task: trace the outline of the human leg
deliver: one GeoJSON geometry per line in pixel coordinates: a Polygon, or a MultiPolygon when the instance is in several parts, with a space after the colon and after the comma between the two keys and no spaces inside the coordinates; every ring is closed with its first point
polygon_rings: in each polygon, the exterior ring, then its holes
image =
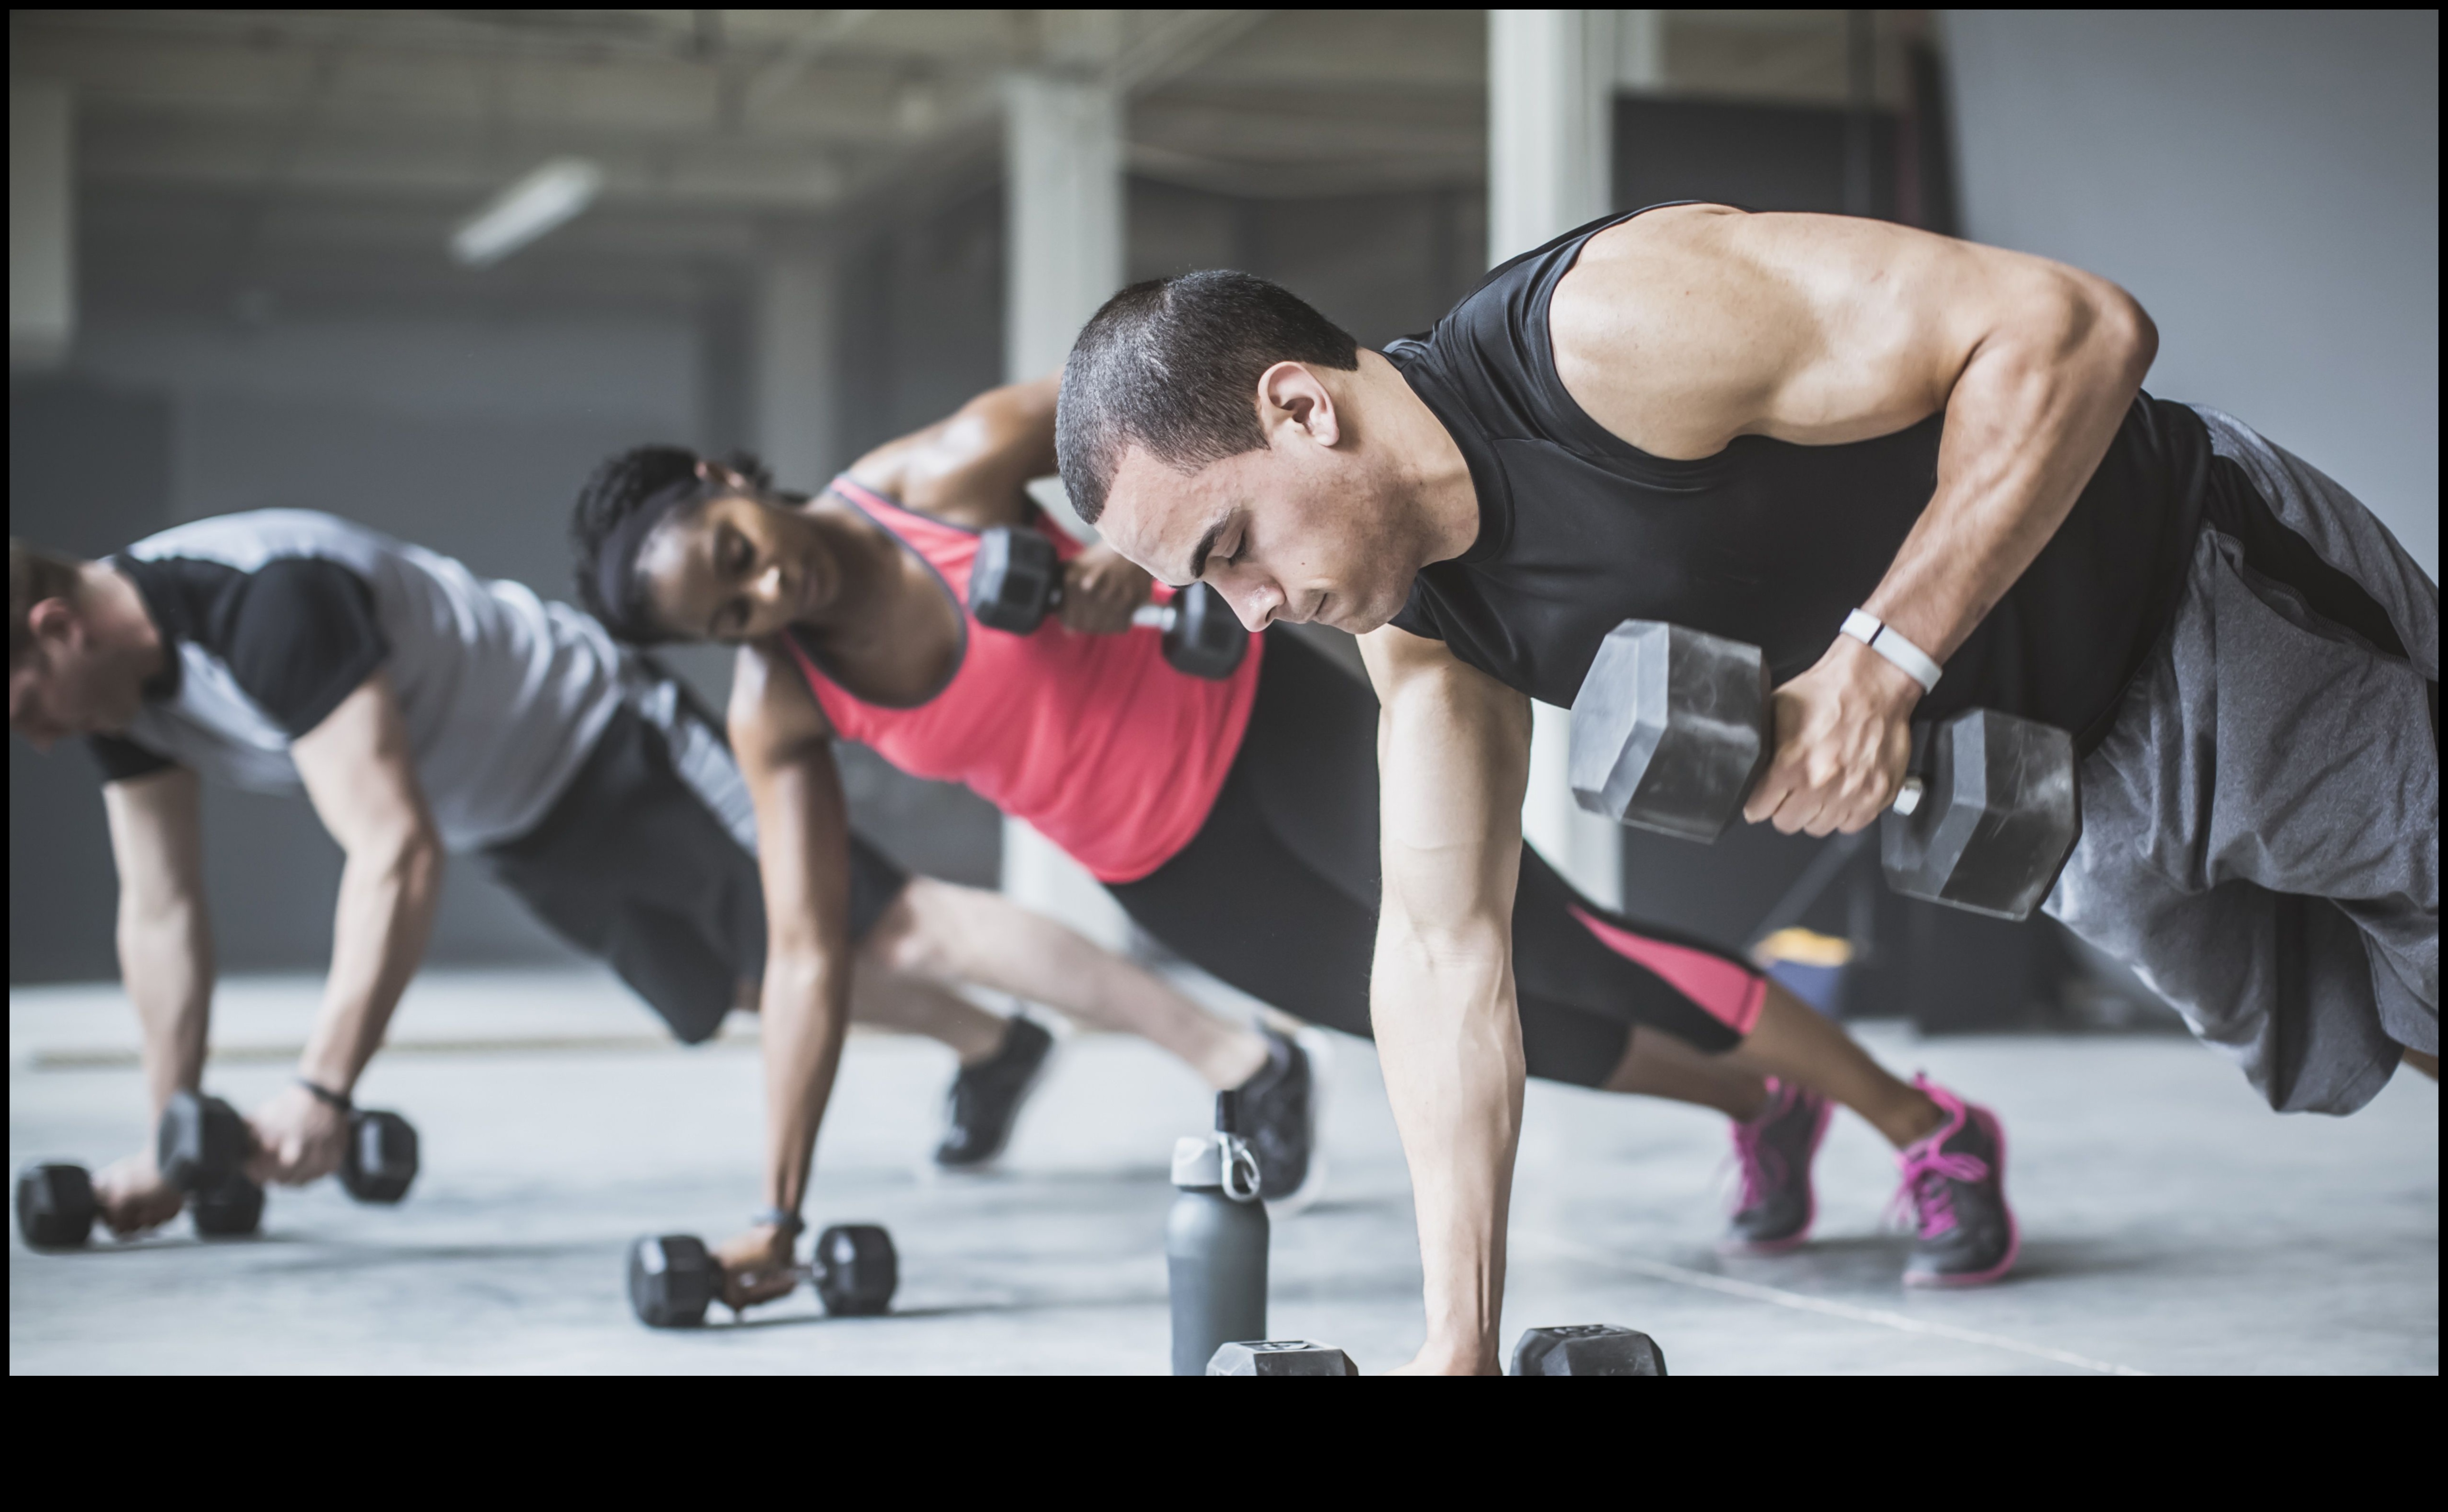
{"type": "Polygon", "coordinates": [[[915,878],[869,936],[861,955],[903,978],[985,986],[1045,1005],[1088,1026],[1139,1036],[1179,1057],[1217,1089],[1238,1087],[1267,1062],[1267,1044],[1255,1031],[1211,1013],[1153,972],[1114,954],[1056,921],[1015,905],[999,894],[928,878],[915,878]]]}
{"type": "Polygon", "coordinates": [[[2377,1093],[2410,1049],[2436,1055],[2438,1039],[2437,592],[2350,495],[2224,417],[2208,414],[2215,450],[2211,504],[2171,624],[2129,688],[2108,735],[2080,771],[2086,833],[2047,907],[2052,915],[2134,967],[2183,1013],[2198,1036],[2230,1055],[2275,1110],[2350,1113],[2377,1093]]]}

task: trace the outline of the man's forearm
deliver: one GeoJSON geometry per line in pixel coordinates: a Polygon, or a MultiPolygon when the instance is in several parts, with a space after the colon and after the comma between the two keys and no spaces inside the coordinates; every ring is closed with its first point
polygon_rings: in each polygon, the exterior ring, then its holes
{"type": "Polygon", "coordinates": [[[207,914],[201,895],[148,900],[131,890],[123,895],[116,934],[123,981],[141,1023],[143,1062],[152,1108],[157,1118],[173,1092],[199,1087],[205,1058],[214,974],[213,948],[207,914]]]}
{"type": "Polygon", "coordinates": [[[1521,1117],[1524,1067],[1505,928],[1483,929],[1477,938],[1435,944],[1389,915],[1381,925],[1372,989],[1372,1017],[1387,1088],[1410,1170],[1425,1276],[1428,1336],[1422,1362],[1449,1370],[1482,1373],[1497,1368],[1510,1184],[1521,1117]]]}
{"type": "Polygon", "coordinates": [[[765,1181],[767,1203],[779,1211],[795,1214],[803,1203],[812,1172],[813,1148],[836,1073],[848,1024],[849,959],[846,949],[826,951],[776,951],[769,957],[760,991],[761,1050],[765,1071],[768,1138],[765,1181]]]}
{"type": "Polygon", "coordinates": [[[334,948],[322,1009],[298,1067],[300,1076],[329,1090],[347,1095],[382,1042],[389,1022],[427,947],[438,899],[444,862],[440,847],[427,836],[352,854],[344,870],[336,907],[334,948]]]}
{"type": "Polygon", "coordinates": [[[1974,355],[1949,392],[1935,495],[1865,608],[1941,662],[1965,641],[2056,534],[2114,439],[2156,349],[2147,317],[2121,294],[2103,286],[2034,331],[2001,335],[1974,355]]]}

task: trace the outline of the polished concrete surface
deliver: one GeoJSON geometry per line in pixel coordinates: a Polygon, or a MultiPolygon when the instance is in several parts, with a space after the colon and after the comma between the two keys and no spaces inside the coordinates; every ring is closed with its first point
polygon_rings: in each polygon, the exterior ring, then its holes
{"type": "MultiPolygon", "coordinates": [[[[602,977],[430,973],[414,989],[361,1094],[420,1124],[426,1174],[400,1209],[357,1208],[331,1185],[276,1193],[260,1239],[201,1245],[182,1222],[158,1238],[58,1256],[11,1248],[11,1371],[1158,1372],[1168,1360],[1162,1227],[1171,1139],[1204,1123],[1208,1101],[1191,1074],[1136,1041],[1071,1039],[996,1174],[940,1179],[925,1168],[950,1060],[929,1043],[854,1037],[822,1144],[812,1220],[877,1219],[892,1228],[904,1269],[894,1317],[834,1321],[808,1294],[694,1331],[651,1332],[633,1322],[622,1289],[624,1246],[641,1232],[728,1233],[755,1203],[760,1090],[751,1025],[694,1052],[658,1042],[649,1018],[602,977]]],[[[1676,1373],[2438,1372],[2438,1087],[2409,1071],[2349,1120],[2270,1116],[2228,1064],[2186,1039],[2160,1036],[1917,1040],[1873,1025],[1865,1037],[1897,1069],[1922,1068],[2002,1113],[2013,1143],[2010,1180],[2026,1238],[2021,1268],[2005,1285],[1960,1294],[1907,1293],[1896,1283],[1905,1241],[1880,1223],[1893,1177],[1884,1144],[1861,1122],[1840,1116],[1822,1158],[1817,1242],[1774,1260],[1722,1260],[1712,1250],[1727,1179],[1722,1120],[1685,1108],[1532,1084],[1517,1193],[1506,1326],[1611,1320],[1654,1333],[1676,1373]]],[[[1271,1332],[1336,1342],[1370,1372],[1407,1359],[1423,1330],[1407,1185],[1370,1047],[1334,1039],[1324,1198],[1275,1225],[1271,1332]]],[[[10,1158],[108,1160],[144,1139],[132,1023],[114,988],[11,991],[10,1158]]],[[[216,1018],[214,1088],[243,1104],[279,1086],[313,1009],[313,983],[255,980],[225,985],[216,1018]]]]}

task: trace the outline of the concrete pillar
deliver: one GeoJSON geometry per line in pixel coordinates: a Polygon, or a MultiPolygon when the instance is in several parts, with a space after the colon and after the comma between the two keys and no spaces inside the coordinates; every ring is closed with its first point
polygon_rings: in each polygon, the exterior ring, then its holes
{"type": "Polygon", "coordinates": [[[850,459],[841,454],[837,348],[840,297],[840,261],[829,247],[785,243],[771,248],[759,269],[754,327],[754,433],[755,449],[784,488],[814,492],[850,459]]]}
{"type": "MultiPolygon", "coordinates": [[[[1122,281],[1124,249],[1122,122],[1119,91],[1084,68],[1079,75],[1023,72],[1005,80],[1006,310],[1005,373],[1014,382],[1058,371],[1080,329],[1122,281]]],[[[1003,890],[1016,900],[1061,919],[1100,942],[1118,948],[1129,939],[1128,919],[1087,872],[1023,821],[1006,818],[1004,832],[1003,890]]],[[[1071,513],[1058,488],[1038,487],[1030,491],[1065,527],[1089,540],[1095,533],[1071,513]]]]}
{"type": "Polygon", "coordinates": [[[48,368],[66,359],[73,332],[74,290],[70,96],[65,84],[11,79],[10,86],[10,358],[11,370],[48,368]]]}
{"type": "MultiPolygon", "coordinates": [[[[1617,67],[1617,12],[1595,10],[1489,10],[1489,260],[1493,266],[1606,212],[1610,205],[1612,100],[1617,67]]],[[[1536,702],[1529,784],[1523,806],[1524,836],[1582,891],[1612,908],[1621,901],[1621,847],[1618,827],[1578,809],[1567,784],[1569,711],[1536,702]]]]}

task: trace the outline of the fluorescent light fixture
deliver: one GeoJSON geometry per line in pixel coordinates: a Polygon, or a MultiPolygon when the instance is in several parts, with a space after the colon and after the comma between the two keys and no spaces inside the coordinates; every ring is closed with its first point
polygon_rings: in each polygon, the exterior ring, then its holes
{"type": "Polygon", "coordinates": [[[462,265],[480,267],[491,264],[580,214],[599,193],[605,176],[600,164],[582,158],[562,158],[548,161],[503,190],[487,206],[453,231],[450,242],[451,257],[462,265]]]}

